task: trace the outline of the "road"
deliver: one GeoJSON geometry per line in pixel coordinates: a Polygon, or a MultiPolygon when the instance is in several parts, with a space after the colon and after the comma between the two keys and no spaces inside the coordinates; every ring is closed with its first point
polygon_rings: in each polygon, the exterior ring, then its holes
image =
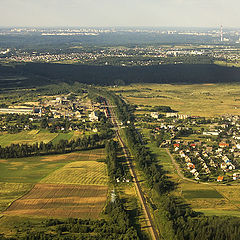
{"type": "Polygon", "coordinates": [[[172,155],[169,151],[170,150],[166,148],[166,151],[169,156],[170,157],[173,164],[176,170],[178,175],[179,175],[179,177],[187,181],[197,183],[197,181],[195,180],[184,177],[183,173],[182,173],[180,168],[178,164],[172,155]]]}
{"type": "Polygon", "coordinates": [[[147,203],[140,185],[138,179],[135,169],[132,163],[131,156],[129,150],[123,140],[120,134],[120,127],[117,121],[116,122],[116,118],[111,106],[108,105],[109,113],[111,119],[113,124],[116,131],[116,134],[124,153],[126,158],[127,163],[129,167],[129,170],[133,179],[133,180],[137,194],[141,204],[142,208],[143,209],[147,225],[148,228],[150,233],[153,240],[159,240],[159,237],[153,222],[147,203]]]}

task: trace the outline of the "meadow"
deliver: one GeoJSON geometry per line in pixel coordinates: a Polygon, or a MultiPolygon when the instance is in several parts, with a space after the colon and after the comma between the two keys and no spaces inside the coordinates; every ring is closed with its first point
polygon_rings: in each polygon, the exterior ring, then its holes
{"type": "Polygon", "coordinates": [[[51,142],[56,145],[60,140],[67,140],[76,139],[82,136],[82,133],[77,132],[73,131],[66,133],[50,133],[49,131],[45,130],[32,130],[30,131],[23,131],[18,133],[12,134],[4,133],[0,133],[0,146],[4,147],[13,144],[33,144],[42,142],[46,143],[51,142]]]}
{"type": "Polygon", "coordinates": [[[121,86],[109,89],[121,95],[130,103],[140,105],[144,110],[144,106],[161,106],[163,105],[168,106],[182,114],[186,114],[192,116],[201,116],[210,117],[218,115],[231,114],[239,114],[240,106],[240,84],[194,84],[190,85],[152,84],[133,84],[128,86],[121,86]]]}
{"type": "Polygon", "coordinates": [[[33,144],[38,142],[38,143],[42,142],[47,143],[51,141],[57,137],[58,135],[58,133],[51,133],[45,130],[40,130],[42,131],[36,130],[32,130],[30,131],[23,131],[19,133],[13,134],[8,134],[6,133],[0,134],[0,145],[3,147],[8,146],[12,144],[33,144]]]}
{"type": "Polygon", "coordinates": [[[58,135],[52,140],[50,141],[54,144],[56,144],[61,140],[66,140],[68,141],[73,137],[74,133],[72,132],[68,132],[70,133],[58,133],[58,135]]]}
{"type": "Polygon", "coordinates": [[[61,168],[55,171],[40,181],[40,183],[44,183],[65,184],[70,184],[91,185],[105,185],[105,187],[108,183],[107,173],[107,169],[106,164],[102,162],[92,161],[76,161],[78,162],[73,162],[68,164],[61,168]]]}

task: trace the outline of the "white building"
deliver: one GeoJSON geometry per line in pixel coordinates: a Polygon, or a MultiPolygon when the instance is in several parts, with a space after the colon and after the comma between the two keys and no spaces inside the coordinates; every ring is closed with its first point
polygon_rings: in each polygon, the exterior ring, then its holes
{"type": "Polygon", "coordinates": [[[90,113],[89,116],[89,120],[92,121],[98,121],[98,117],[95,112],[96,111],[94,111],[90,113]]]}

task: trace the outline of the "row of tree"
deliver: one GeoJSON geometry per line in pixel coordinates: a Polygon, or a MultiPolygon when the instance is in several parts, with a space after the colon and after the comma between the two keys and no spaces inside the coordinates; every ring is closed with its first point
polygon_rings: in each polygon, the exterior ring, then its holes
{"type": "Polygon", "coordinates": [[[17,158],[33,156],[38,155],[42,155],[53,154],[73,152],[74,151],[90,149],[95,148],[104,147],[104,141],[110,136],[107,136],[99,134],[92,134],[94,135],[85,136],[81,138],[77,138],[76,140],[73,139],[69,141],[67,140],[61,140],[56,144],[51,143],[53,142],[46,143],[42,142],[33,144],[32,145],[26,144],[11,144],[10,146],[2,147],[0,145],[0,158],[17,158]]]}
{"type": "Polygon", "coordinates": [[[108,170],[108,174],[110,177],[111,181],[115,182],[116,181],[122,181],[126,179],[130,180],[131,178],[131,176],[129,172],[126,168],[127,168],[124,164],[121,158],[117,156],[119,152],[119,146],[118,142],[114,141],[115,140],[111,140],[107,142],[105,147],[107,156],[106,161],[108,170]]]}

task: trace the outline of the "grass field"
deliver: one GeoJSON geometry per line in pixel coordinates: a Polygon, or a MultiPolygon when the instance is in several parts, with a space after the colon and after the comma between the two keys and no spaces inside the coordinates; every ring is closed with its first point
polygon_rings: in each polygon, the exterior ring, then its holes
{"type": "Polygon", "coordinates": [[[114,88],[110,88],[111,90],[120,92],[124,98],[128,101],[133,104],[143,105],[156,106],[164,105],[169,106],[173,109],[179,111],[179,113],[184,114],[199,116],[206,116],[206,117],[218,115],[228,114],[239,114],[240,104],[240,84],[223,84],[181,85],[159,84],[135,84],[128,86],[114,88]]]}
{"type": "Polygon", "coordinates": [[[72,132],[68,132],[70,133],[60,133],[51,141],[53,144],[57,144],[60,140],[69,140],[73,137],[74,133],[72,132]]]}
{"type": "Polygon", "coordinates": [[[0,212],[4,210],[10,203],[19,197],[23,195],[29,191],[33,186],[33,184],[27,183],[16,183],[0,182],[0,212]]]}
{"type": "Polygon", "coordinates": [[[105,203],[107,194],[108,188],[107,186],[80,185],[68,185],[60,184],[62,185],[50,184],[37,184],[29,193],[20,199],[14,202],[3,214],[9,216],[9,215],[26,216],[54,217],[68,218],[70,217],[79,218],[77,217],[86,218],[98,218],[100,214],[105,203]]]}
{"type": "Polygon", "coordinates": [[[215,190],[213,188],[212,190],[208,189],[204,190],[199,190],[199,189],[197,190],[187,190],[183,191],[183,196],[187,199],[204,198],[222,198],[224,197],[215,190]]]}
{"type": "Polygon", "coordinates": [[[49,133],[48,131],[44,130],[39,131],[35,130],[31,130],[33,131],[24,131],[19,133],[13,134],[1,134],[0,137],[0,145],[3,147],[13,144],[33,144],[37,142],[41,142],[47,143],[51,141],[57,137],[58,135],[58,133],[49,133]]]}
{"type": "Polygon", "coordinates": [[[91,161],[78,161],[76,162],[70,163],[59,169],[55,171],[51,174],[40,181],[42,183],[68,184],[92,185],[107,185],[108,183],[107,172],[106,164],[101,162],[91,161]]]}

